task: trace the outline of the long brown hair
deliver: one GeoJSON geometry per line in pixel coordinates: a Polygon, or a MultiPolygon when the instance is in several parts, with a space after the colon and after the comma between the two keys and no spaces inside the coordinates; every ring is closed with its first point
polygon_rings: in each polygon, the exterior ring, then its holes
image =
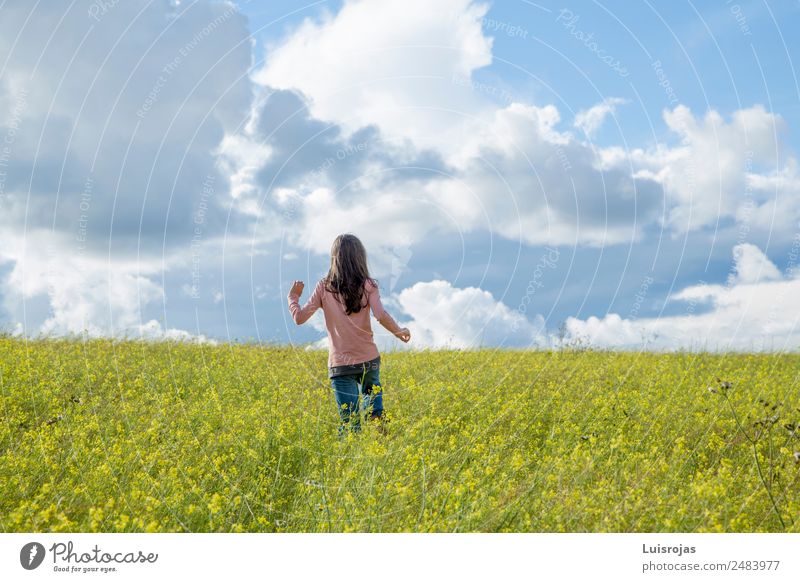
{"type": "Polygon", "coordinates": [[[358,313],[362,308],[366,307],[364,300],[365,283],[369,281],[377,286],[377,282],[369,276],[366,251],[361,241],[354,234],[343,234],[336,237],[331,247],[331,260],[329,272],[323,281],[326,289],[332,293],[345,307],[346,314],[358,313]]]}

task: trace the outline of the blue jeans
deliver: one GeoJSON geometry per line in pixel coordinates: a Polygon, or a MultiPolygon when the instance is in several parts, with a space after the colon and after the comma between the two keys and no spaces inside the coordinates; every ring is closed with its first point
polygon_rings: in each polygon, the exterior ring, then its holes
{"type": "Polygon", "coordinates": [[[374,417],[380,417],[383,413],[383,401],[378,369],[369,369],[361,373],[339,376],[330,379],[342,424],[339,430],[340,435],[348,427],[355,431],[359,431],[361,413],[366,413],[374,417]],[[359,409],[359,398],[361,394],[361,406],[359,409]]]}

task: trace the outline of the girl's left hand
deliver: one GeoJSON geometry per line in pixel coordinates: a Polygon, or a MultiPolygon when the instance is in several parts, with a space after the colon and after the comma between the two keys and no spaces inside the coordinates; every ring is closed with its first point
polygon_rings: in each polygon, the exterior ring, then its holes
{"type": "Polygon", "coordinates": [[[290,291],[290,295],[300,297],[304,289],[304,283],[299,280],[295,280],[292,286],[290,291]]]}

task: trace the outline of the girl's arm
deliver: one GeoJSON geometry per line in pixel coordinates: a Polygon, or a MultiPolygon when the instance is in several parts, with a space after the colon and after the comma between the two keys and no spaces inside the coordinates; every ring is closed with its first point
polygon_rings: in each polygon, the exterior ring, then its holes
{"type": "Polygon", "coordinates": [[[322,295],[322,282],[320,281],[315,288],[308,302],[301,308],[299,304],[299,299],[305,286],[302,281],[295,281],[288,295],[289,306],[289,310],[295,323],[298,325],[305,323],[322,305],[321,299],[322,295]]]}
{"type": "Polygon", "coordinates": [[[374,315],[380,324],[399,339],[404,342],[410,341],[410,331],[406,328],[401,328],[394,319],[384,308],[381,301],[378,287],[370,282],[367,283],[368,295],[368,301],[374,315]]]}

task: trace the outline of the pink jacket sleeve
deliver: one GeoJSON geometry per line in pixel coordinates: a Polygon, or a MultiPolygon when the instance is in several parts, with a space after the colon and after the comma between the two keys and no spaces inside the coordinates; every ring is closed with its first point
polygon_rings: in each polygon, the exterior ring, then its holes
{"type": "Polygon", "coordinates": [[[399,330],[399,326],[389,313],[384,308],[381,301],[378,287],[370,282],[367,282],[366,286],[368,295],[368,302],[373,314],[377,321],[383,325],[386,329],[393,333],[399,330]]]}
{"type": "Polygon", "coordinates": [[[319,281],[307,303],[301,308],[299,304],[299,296],[290,294],[288,296],[289,306],[289,310],[295,323],[298,325],[305,323],[318,309],[322,307],[322,295],[324,290],[322,281],[319,281]]]}

